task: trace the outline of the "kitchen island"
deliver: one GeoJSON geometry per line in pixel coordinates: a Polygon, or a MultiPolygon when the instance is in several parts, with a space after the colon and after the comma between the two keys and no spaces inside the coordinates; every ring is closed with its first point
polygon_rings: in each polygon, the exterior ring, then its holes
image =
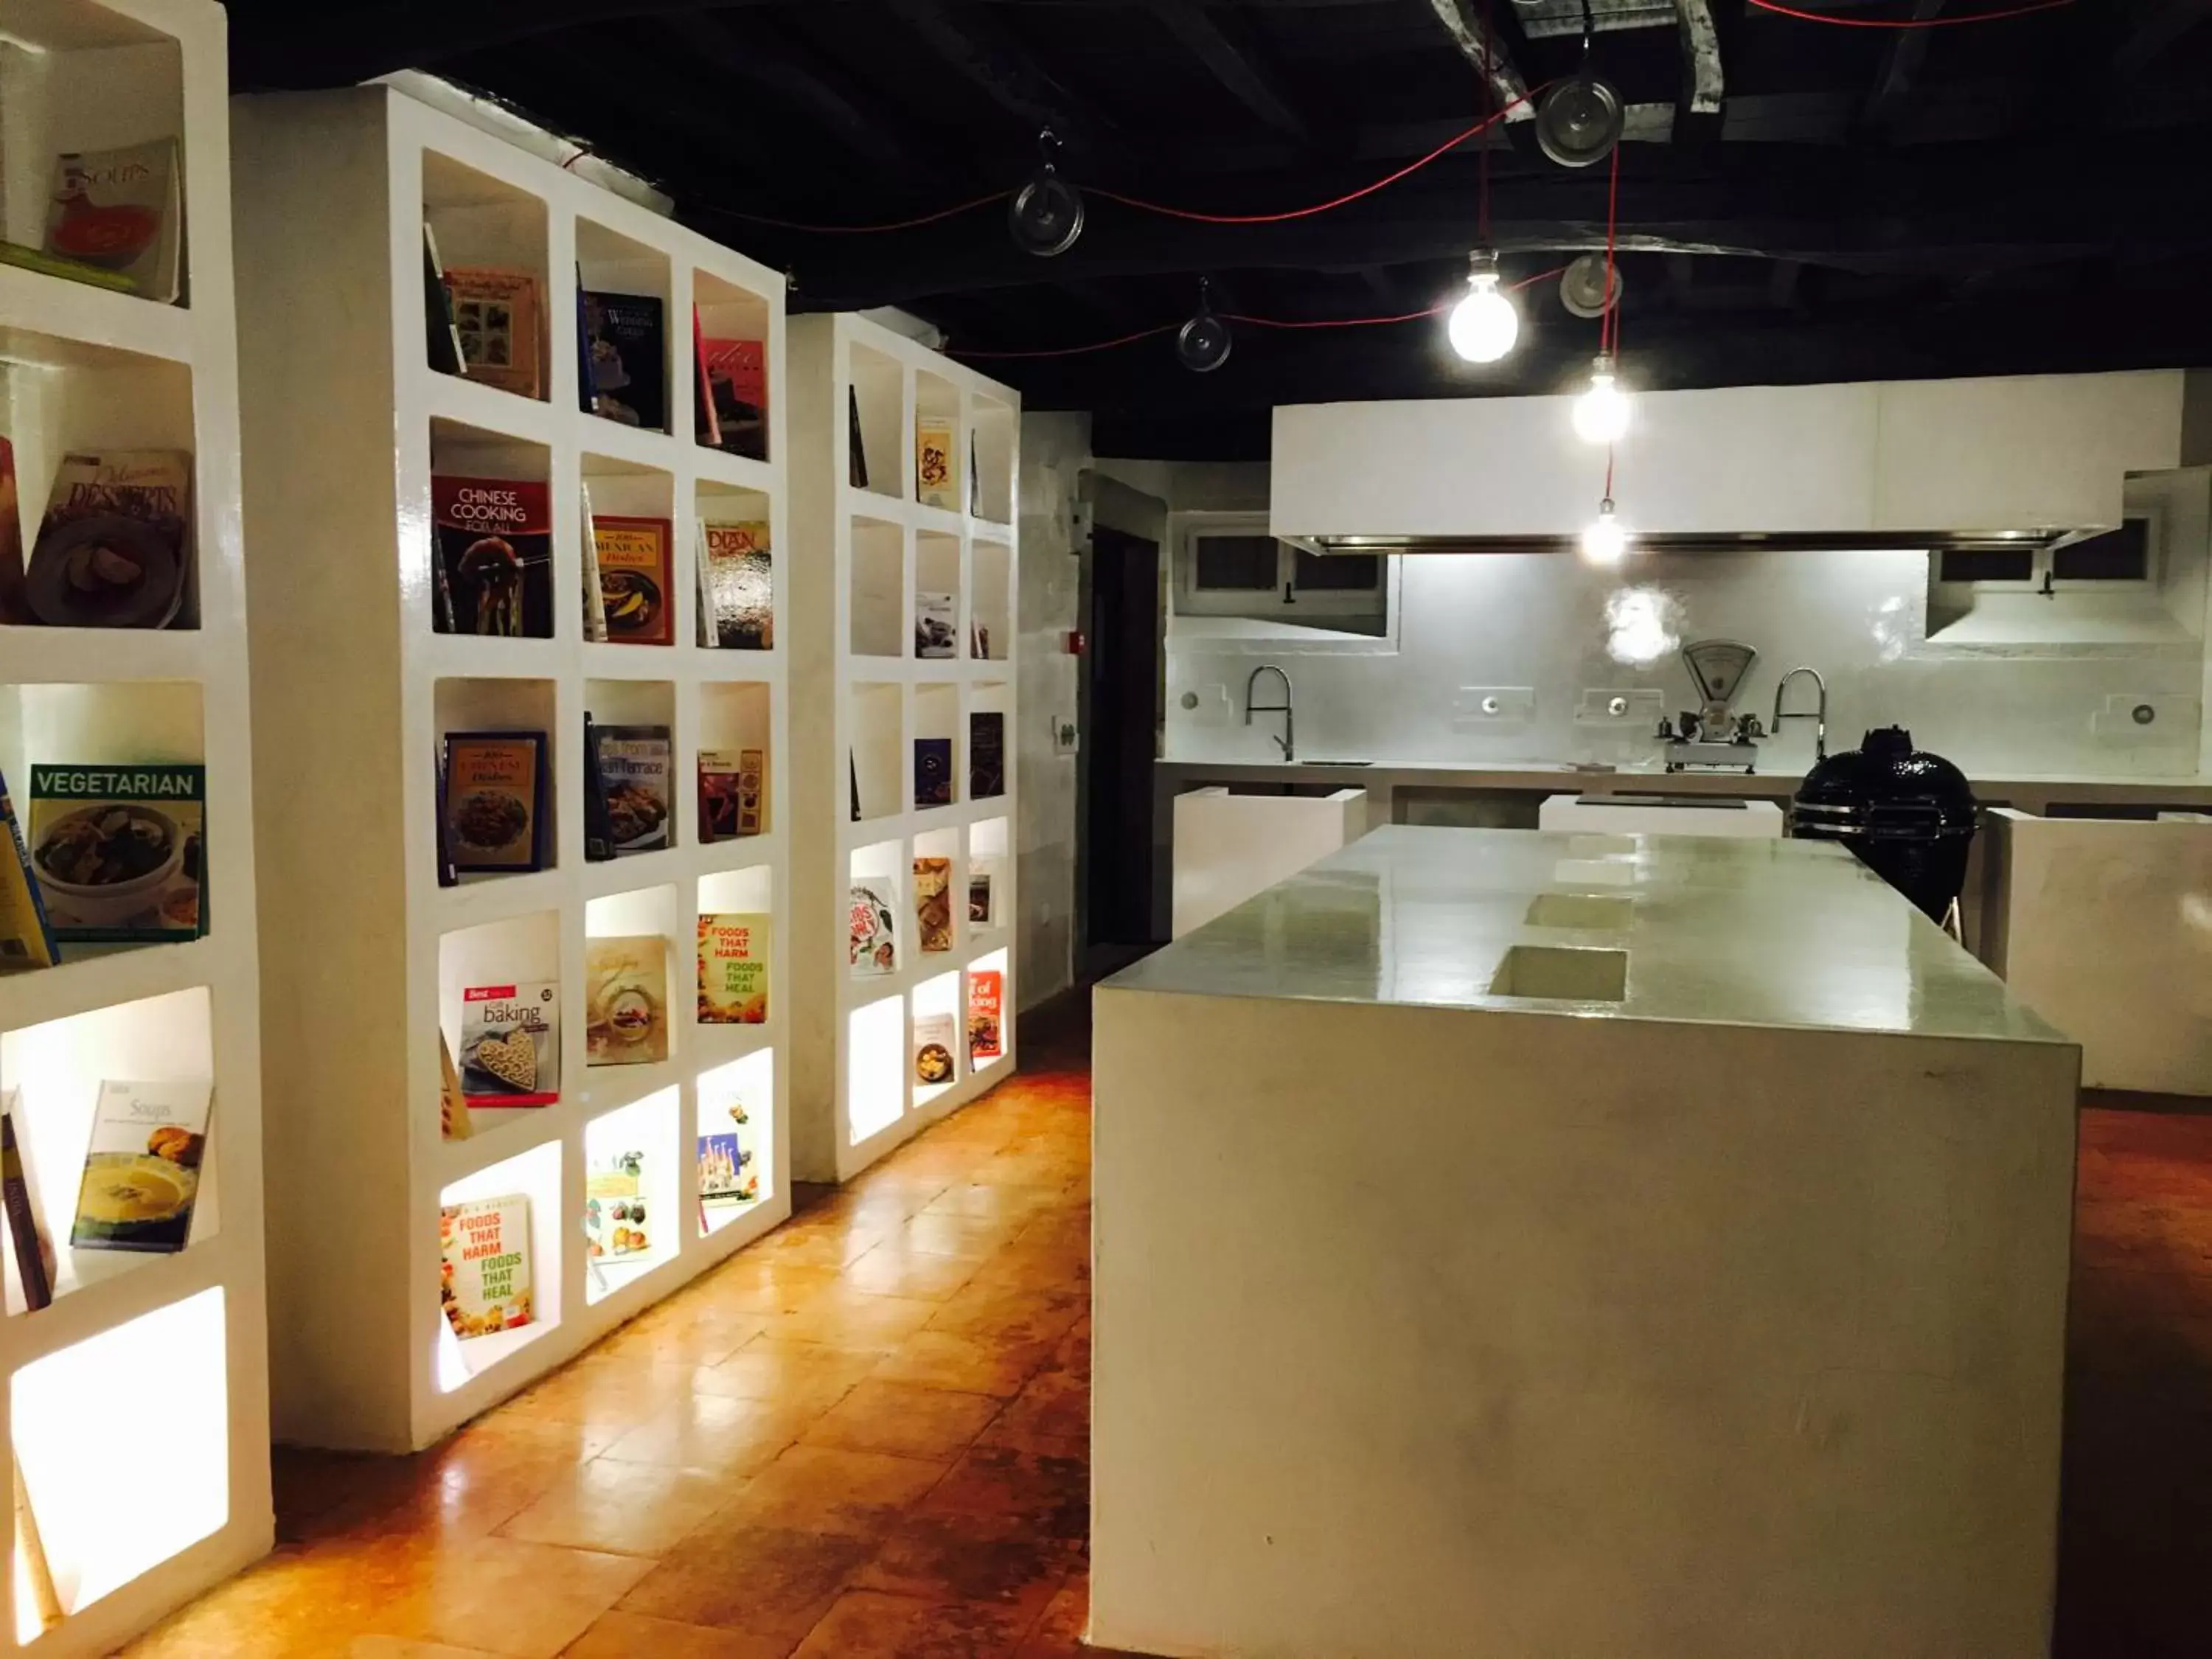
{"type": "Polygon", "coordinates": [[[1384,827],[1102,985],[1097,993],[1093,1642],[1151,1653],[1442,1659],[1493,1654],[2024,1656],[2046,1651],[2053,1582],[2062,1360],[2079,1054],[1911,907],[1832,844],[1384,827]]]}

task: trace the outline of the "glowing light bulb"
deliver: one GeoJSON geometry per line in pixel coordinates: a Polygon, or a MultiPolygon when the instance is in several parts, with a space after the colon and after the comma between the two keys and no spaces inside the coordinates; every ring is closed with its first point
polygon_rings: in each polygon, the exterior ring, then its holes
{"type": "Polygon", "coordinates": [[[1580,439],[1595,445],[1608,445],[1620,441],[1630,425],[1632,410],[1631,399],[1618,384],[1612,356],[1608,354],[1596,357],[1589,388],[1576,399],[1571,410],[1574,428],[1580,439]]]}
{"type": "Polygon", "coordinates": [[[1598,516],[1582,532],[1580,545],[1583,556],[1593,564],[1609,565],[1619,563],[1627,549],[1628,530],[1617,515],[1614,503],[1609,496],[1601,501],[1598,516]]]}
{"type": "Polygon", "coordinates": [[[1468,293],[1451,312],[1448,325],[1449,339],[1456,354],[1466,361],[1487,363],[1500,360],[1514,348],[1520,325],[1519,312],[1509,296],[1501,291],[1495,254],[1480,251],[1472,256],[1468,293]]]}

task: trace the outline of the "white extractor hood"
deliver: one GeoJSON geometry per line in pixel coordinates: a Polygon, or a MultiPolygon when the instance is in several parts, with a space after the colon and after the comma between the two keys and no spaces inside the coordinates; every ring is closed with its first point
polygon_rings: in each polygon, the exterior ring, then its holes
{"type": "MultiPolygon", "coordinates": [[[[2062,540],[2118,526],[2126,474],[2169,469],[2196,459],[2185,452],[2212,437],[2184,436],[2185,404],[2212,414],[2212,376],[2165,371],[1639,393],[1632,429],[1619,447],[1613,495],[1640,545],[1692,545],[1757,541],[1784,546],[1915,547],[2002,538],[2062,540]]],[[[1594,515],[1604,488],[1605,452],[1578,441],[1571,426],[1571,396],[1279,406],[1274,412],[1270,519],[1274,534],[1318,551],[1468,552],[1569,545],[1594,515]]]]}

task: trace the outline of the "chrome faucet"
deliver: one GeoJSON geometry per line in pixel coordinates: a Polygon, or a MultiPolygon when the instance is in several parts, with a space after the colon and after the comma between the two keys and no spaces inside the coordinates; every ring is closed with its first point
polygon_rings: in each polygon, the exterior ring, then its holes
{"type": "Polygon", "coordinates": [[[1255,669],[1248,678],[1245,725],[1251,726],[1253,715],[1257,713],[1281,713],[1285,718],[1283,736],[1273,739],[1282,750],[1285,764],[1295,763],[1294,700],[1291,679],[1286,672],[1276,665],[1263,664],[1255,669]],[[1282,681],[1283,700],[1279,704],[1261,706],[1253,702],[1254,688],[1261,675],[1273,672],[1282,681]]]}
{"type": "Polygon", "coordinates": [[[1826,736],[1828,706],[1828,697],[1824,678],[1817,669],[1808,666],[1800,666],[1785,672],[1778,682],[1771,729],[1778,737],[1784,720],[1814,720],[1816,723],[1816,762],[1826,759],[1826,736]],[[1783,707],[1786,688],[1792,680],[1801,675],[1810,676],[1817,690],[1818,697],[1816,711],[1794,711],[1785,714],[1783,707]]]}

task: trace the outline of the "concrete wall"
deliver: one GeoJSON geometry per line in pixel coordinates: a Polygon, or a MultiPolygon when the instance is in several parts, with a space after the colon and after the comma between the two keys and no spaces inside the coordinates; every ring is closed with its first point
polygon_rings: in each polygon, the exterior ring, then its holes
{"type": "Polygon", "coordinates": [[[1019,769],[1018,816],[1019,1002],[1028,1008],[1066,988],[1073,981],[1077,835],[1077,760],[1054,753],[1051,725],[1055,715],[1075,716],[1079,659],[1065,652],[1065,635],[1079,625],[1081,563],[1073,547],[1073,514],[1083,469],[1090,465],[1090,417],[1082,414],[1034,413],[1023,416],[1021,457],[1018,704],[1023,712],[1015,738],[1015,762],[1019,769]]]}

